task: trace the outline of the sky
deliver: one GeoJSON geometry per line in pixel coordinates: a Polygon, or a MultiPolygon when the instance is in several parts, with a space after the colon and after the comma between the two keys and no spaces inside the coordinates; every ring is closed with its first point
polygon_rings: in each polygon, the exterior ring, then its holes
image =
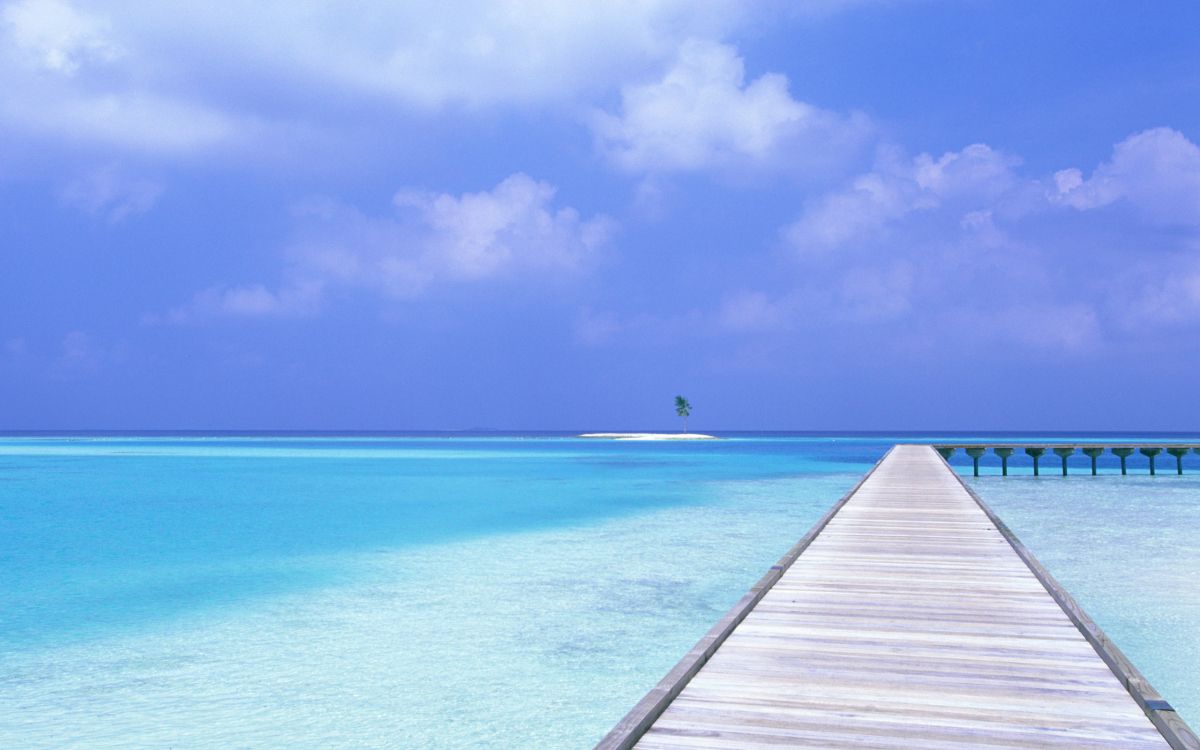
{"type": "Polygon", "coordinates": [[[1200,126],[1200,5],[966,0],[814,0],[806,2],[476,0],[396,3],[0,0],[0,429],[463,430],[675,429],[674,395],[690,398],[692,430],[1196,430],[1200,423],[1200,126]]]}

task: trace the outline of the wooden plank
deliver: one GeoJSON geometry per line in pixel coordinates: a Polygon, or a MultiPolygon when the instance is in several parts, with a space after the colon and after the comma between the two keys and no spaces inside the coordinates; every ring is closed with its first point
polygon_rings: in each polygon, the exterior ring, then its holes
{"type": "Polygon", "coordinates": [[[737,604],[719,620],[654,688],[596,745],[595,750],[628,750],[633,747],[653,723],[764,596],[819,534],[824,527],[887,458],[889,452],[819,520],[808,533],[773,566],[737,604]]]}
{"type": "Polygon", "coordinates": [[[936,457],[976,503],[1043,585],[1129,692],[1173,750],[1200,750],[1200,737],[1176,713],[1170,705],[1151,685],[1133,664],[1062,586],[979,496],[957,476],[941,456],[936,457]]]}
{"type": "Polygon", "coordinates": [[[1195,737],[1070,597],[930,446],[896,446],[870,471],[596,748],[736,748],[788,746],[834,748],[1002,748],[1067,747],[1200,749],[1195,737]]]}

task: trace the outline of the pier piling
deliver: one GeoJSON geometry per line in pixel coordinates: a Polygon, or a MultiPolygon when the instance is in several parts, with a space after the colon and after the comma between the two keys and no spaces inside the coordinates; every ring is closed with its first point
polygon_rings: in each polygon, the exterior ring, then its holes
{"type": "Polygon", "coordinates": [[[1118,456],[1120,460],[1121,474],[1126,476],[1127,472],[1126,459],[1134,452],[1134,448],[1121,446],[1112,448],[1112,453],[1118,456]]]}
{"type": "Polygon", "coordinates": [[[1028,446],[1024,448],[1024,452],[1032,458],[1033,462],[1033,476],[1039,476],[1039,461],[1041,456],[1044,455],[1046,448],[1041,446],[1028,446]]]}
{"type": "Polygon", "coordinates": [[[1014,453],[1014,449],[1010,447],[995,447],[993,450],[996,455],[1001,459],[1002,467],[1002,476],[1007,476],[1008,473],[1007,468],[1008,458],[1014,453]]]}
{"type": "Polygon", "coordinates": [[[1162,452],[1162,447],[1155,447],[1145,446],[1140,448],[1139,447],[1139,452],[1144,455],[1149,459],[1149,471],[1150,475],[1155,475],[1155,457],[1162,452]]]}
{"type": "Polygon", "coordinates": [[[1108,449],[1119,458],[1122,476],[1128,474],[1127,458],[1137,452],[1147,457],[1150,475],[1157,475],[1156,457],[1165,452],[1175,458],[1176,474],[1183,475],[1183,457],[1194,451],[1200,454],[1200,444],[1175,444],[1171,445],[1150,443],[1117,445],[1103,444],[1077,444],[1049,443],[1038,445],[1002,444],[936,444],[932,446],[944,459],[960,448],[972,457],[974,477],[980,476],[980,460],[990,448],[1001,461],[1001,472],[1003,476],[1008,476],[1008,459],[1020,448],[1033,459],[1033,476],[1040,476],[1040,458],[1050,451],[1060,457],[1063,477],[1069,474],[1069,458],[1078,451],[1089,457],[1092,476],[1098,475],[1098,459],[1108,449]]]}
{"type": "Polygon", "coordinates": [[[1175,457],[1178,475],[1182,475],[1183,471],[1182,458],[1191,450],[1185,446],[1173,446],[1166,449],[1169,454],[1175,457]]]}
{"type": "Polygon", "coordinates": [[[964,449],[967,454],[973,459],[973,475],[978,478],[979,475],[979,462],[981,457],[986,453],[986,446],[969,446],[964,449]]]}
{"type": "Polygon", "coordinates": [[[1071,446],[1058,446],[1053,448],[1053,452],[1061,458],[1062,466],[1062,476],[1068,476],[1068,469],[1067,458],[1075,453],[1075,447],[1071,446]]]}
{"type": "Polygon", "coordinates": [[[1097,475],[1097,459],[1105,450],[1103,446],[1087,446],[1082,448],[1082,452],[1090,458],[1091,464],[1091,473],[1093,476],[1097,475]]]}

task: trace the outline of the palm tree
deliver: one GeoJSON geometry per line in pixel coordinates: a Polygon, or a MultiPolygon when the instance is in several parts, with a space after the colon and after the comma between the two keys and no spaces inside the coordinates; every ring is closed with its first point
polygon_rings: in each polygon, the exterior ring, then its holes
{"type": "Polygon", "coordinates": [[[678,394],[675,398],[675,405],[676,415],[684,419],[684,433],[687,433],[687,419],[690,415],[691,411],[691,404],[686,398],[678,394]]]}

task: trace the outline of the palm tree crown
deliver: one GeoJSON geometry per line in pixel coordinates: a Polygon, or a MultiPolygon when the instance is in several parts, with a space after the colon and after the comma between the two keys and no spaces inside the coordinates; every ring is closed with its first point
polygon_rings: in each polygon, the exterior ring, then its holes
{"type": "Polygon", "coordinates": [[[684,397],[678,394],[675,398],[675,408],[677,416],[680,416],[684,421],[684,432],[687,433],[687,419],[690,415],[692,406],[689,401],[684,397]]]}

